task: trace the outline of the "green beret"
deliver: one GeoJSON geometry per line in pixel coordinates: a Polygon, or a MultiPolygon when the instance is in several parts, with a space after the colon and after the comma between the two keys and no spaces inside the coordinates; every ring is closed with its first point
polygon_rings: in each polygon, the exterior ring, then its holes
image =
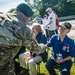
{"type": "Polygon", "coordinates": [[[23,3],[21,5],[20,3],[17,7],[17,9],[21,11],[25,16],[30,17],[32,16],[34,12],[32,10],[30,7],[31,6],[26,5],[28,4],[23,3]]]}

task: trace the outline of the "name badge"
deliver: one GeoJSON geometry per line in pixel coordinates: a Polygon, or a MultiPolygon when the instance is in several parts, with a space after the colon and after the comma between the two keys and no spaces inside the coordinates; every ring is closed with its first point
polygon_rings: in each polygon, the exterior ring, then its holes
{"type": "Polygon", "coordinates": [[[58,59],[62,59],[62,54],[60,53],[58,53],[57,56],[58,59]]]}

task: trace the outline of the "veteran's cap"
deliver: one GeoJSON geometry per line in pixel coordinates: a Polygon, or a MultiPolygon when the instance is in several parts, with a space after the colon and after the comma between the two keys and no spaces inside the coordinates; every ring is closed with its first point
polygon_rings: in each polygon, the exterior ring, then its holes
{"type": "Polygon", "coordinates": [[[72,27],[72,26],[69,22],[65,22],[60,25],[59,26],[59,27],[63,27],[70,30],[72,27]]]}
{"type": "Polygon", "coordinates": [[[47,13],[49,10],[53,10],[51,8],[47,8],[46,11],[47,13]]]}

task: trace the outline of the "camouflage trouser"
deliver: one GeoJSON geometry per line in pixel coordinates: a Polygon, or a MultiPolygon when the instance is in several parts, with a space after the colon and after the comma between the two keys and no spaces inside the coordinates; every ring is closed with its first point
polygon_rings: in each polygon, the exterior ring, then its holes
{"type": "Polygon", "coordinates": [[[25,48],[26,47],[22,46],[19,51],[14,58],[14,70],[16,74],[20,72],[20,63],[15,61],[15,59],[19,59],[19,56],[20,54],[25,52],[25,48]]]}
{"type": "Polygon", "coordinates": [[[8,66],[9,63],[2,68],[0,68],[0,75],[15,75],[14,69],[14,65],[13,67],[14,63],[13,62],[11,67],[8,66]]]}

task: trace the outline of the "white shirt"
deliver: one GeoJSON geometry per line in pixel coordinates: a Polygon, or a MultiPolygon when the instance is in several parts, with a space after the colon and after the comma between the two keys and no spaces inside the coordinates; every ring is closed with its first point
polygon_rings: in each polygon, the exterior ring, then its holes
{"type": "Polygon", "coordinates": [[[46,25],[48,24],[48,19],[44,18],[43,21],[43,28],[46,29],[47,29],[46,25]]]}
{"type": "Polygon", "coordinates": [[[49,16],[48,18],[48,22],[52,21],[52,23],[51,24],[47,26],[48,30],[52,30],[50,31],[55,30],[56,30],[56,18],[54,13],[52,12],[54,11],[52,11],[49,16]]]}

